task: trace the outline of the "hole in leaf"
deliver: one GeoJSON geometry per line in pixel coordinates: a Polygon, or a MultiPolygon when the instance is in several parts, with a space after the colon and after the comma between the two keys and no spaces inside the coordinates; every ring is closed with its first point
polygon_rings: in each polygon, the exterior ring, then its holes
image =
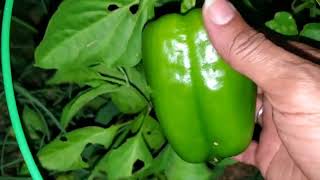
{"type": "Polygon", "coordinates": [[[118,9],[120,7],[118,5],[114,4],[110,4],[107,9],[109,10],[107,11],[114,11],[118,9]]]}
{"type": "Polygon", "coordinates": [[[60,137],[60,140],[64,142],[66,142],[68,140],[65,136],[61,136],[63,137],[60,137]]]}
{"type": "Polygon", "coordinates": [[[153,133],[151,131],[147,131],[147,135],[151,135],[153,133]]]}
{"type": "Polygon", "coordinates": [[[134,163],[133,166],[132,173],[134,173],[140,170],[144,167],[144,162],[141,160],[137,159],[134,163]]]}
{"type": "Polygon", "coordinates": [[[88,163],[89,159],[85,157],[81,157],[82,161],[86,163],[88,163]]]}
{"type": "Polygon", "coordinates": [[[99,63],[94,63],[96,64],[92,64],[88,66],[88,67],[92,68],[97,66],[101,64],[99,63]]]}
{"type": "Polygon", "coordinates": [[[93,145],[92,143],[88,143],[88,145],[87,143],[81,154],[81,157],[84,163],[85,161],[87,164],[91,156],[94,151],[95,150],[93,145]]]}
{"type": "Polygon", "coordinates": [[[139,9],[139,5],[137,4],[133,5],[129,8],[129,9],[132,14],[136,14],[139,9]]]}

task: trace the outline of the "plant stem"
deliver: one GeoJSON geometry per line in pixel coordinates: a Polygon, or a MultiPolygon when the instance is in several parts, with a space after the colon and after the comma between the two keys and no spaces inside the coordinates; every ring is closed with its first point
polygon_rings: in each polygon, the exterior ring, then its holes
{"type": "Polygon", "coordinates": [[[311,1],[307,1],[301,4],[296,7],[295,8],[293,4],[292,9],[295,14],[296,14],[302,11],[307,8],[311,8],[312,7],[314,3],[310,2],[311,1]]]}
{"type": "Polygon", "coordinates": [[[0,141],[0,145],[6,144],[7,145],[18,145],[17,142],[13,141],[9,141],[5,142],[4,141],[0,141]]]}
{"type": "Polygon", "coordinates": [[[0,180],[33,180],[29,177],[11,177],[7,176],[9,177],[5,176],[0,176],[0,180]]]}
{"type": "MultiPolygon", "coordinates": [[[[34,27],[28,23],[15,16],[12,16],[12,22],[13,22],[24,27],[33,33],[38,34],[38,30],[34,27]]],[[[0,14],[2,15],[2,10],[0,10],[0,14]]]]}
{"type": "Polygon", "coordinates": [[[0,166],[1,172],[1,174],[4,175],[5,174],[3,166],[4,162],[4,158],[6,143],[9,136],[9,132],[7,132],[4,138],[1,151],[1,158],[0,163],[1,161],[1,168],[0,166]]]}
{"type": "Polygon", "coordinates": [[[14,16],[12,16],[12,21],[19,25],[20,25],[24,27],[33,33],[38,34],[38,30],[36,28],[22,20],[14,16]]]}
{"type": "Polygon", "coordinates": [[[49,140],[51,139],[49,130],[49,126],[42,114],[40,110],[34,105],[33,106],[35,110],[36,110],[39,115],[41,120],[45,125],[45,133],[47,137],[48,141],[49,140]]]}
{"type": "Polygon", "coordinates": [[[4,98],[4,92],[3,90],[0,94],[0,102],[2,99],[3,96],[4,98]]]}
{"type": "Polygon", "coordinates": [[[67,133],[66,132],[64,128],[62,127],[60,123],[52,113],[36,98],[33,96],[25,89],[16,83],[14,83],[14,89],[20,94],[29,100],[36,105],[46,113],[63,134],[67,133]]]}
{"type": "Polygon", "coordinates": [[[21,74],[18,79],[18,81],[22,81],[23,77],[24,78],[32,72],[33,66],[31,63],[30,65],[29,65],[25,68],[21,74]]]}
{"type": "Polygon", "coordinates": [[[126,85],[126,84],[123,79],[120,80],[111,76],[109,76],[103,75],[103,80],[104,80],[110,83],[121,85],[126,85]]]}
{"type": "Polygon", "coordinates": [[[42,148],[44,144],[45,136],[43,136],[40,142],[39,149],[41,149],[42,148]]]}
{"type": "Polygon", "coordinates": [[[22,158],[18,158],[20,159],[17,159],[13,161],[6,164],[1,165],[1,169],[9,167],[22,162],[25,160],[22,158]]]}
{"type": "Polygon", "coordinates": [[[124,79],[127,85],[128,84],[129,86],[130,83],[127,73],[124,68],[120,67],[118,68],[123,75],[124,75],[125,79],[124,79]]]}
{"type": "Polygon", "coordinates": [[[48,9],[44,0],[41,0],[41,4],[45,14],[48,14],[48,9]]]}

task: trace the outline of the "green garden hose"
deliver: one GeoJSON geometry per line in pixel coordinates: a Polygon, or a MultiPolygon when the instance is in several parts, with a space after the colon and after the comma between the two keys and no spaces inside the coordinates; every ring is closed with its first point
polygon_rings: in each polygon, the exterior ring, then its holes
{"type": "Polygon", "coordinates": [[[1,48],[2,68],[3,80],[5,93],[9,112],[14,132],[21,152],[24,159],[31,175],[33,180],[41,180],[43,179],[37,166],[27,143],[21,123],[19,115],[16,104],[14,92],[13,87],[11,71],[10,62],[10,29],[12,12],[13,4],[13,0],[6,0],[4,9],[3,14],[2,30],[1,39],[1,48]]]}

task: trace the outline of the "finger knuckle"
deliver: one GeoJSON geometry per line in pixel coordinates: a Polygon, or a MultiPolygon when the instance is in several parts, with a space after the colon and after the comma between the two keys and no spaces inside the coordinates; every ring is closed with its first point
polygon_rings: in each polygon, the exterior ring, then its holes
{"type": "Polygon", "coordinates": [[[229,49],[229,54],[237,57],[243,60],[251,60],[258,55],[257,53],[264,48],[267,48],[267,40],[264,35],[264,34],[258,32],[252,29],[245,29],[247,30],[240,31],[235,37],[229,49]]]}

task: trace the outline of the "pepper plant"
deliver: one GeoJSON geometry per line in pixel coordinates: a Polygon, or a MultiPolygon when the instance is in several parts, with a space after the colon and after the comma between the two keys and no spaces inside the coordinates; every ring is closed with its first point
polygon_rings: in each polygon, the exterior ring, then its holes
{"type": "MultiPolygon", "coordinates": [[[[241,100],[234,99],[238,94],[229,87],[224,90],[235,95],[229,98],[199,86],[173,86],[169,83],[170,77],[178,75],[181,80],[191,78],[196,82],[201,82],[200,71],[194,71],[188,78],[187,68],[177,66],[171,69],[166,69],[168,61],[175,55],[182,55],[184,50],[195,46],[196,39],[192,39],[188,44],[181,44],[183,50],[179,50],[180,45],[172,46],[171,52],[180,52],[172,54],[165,52],[165,47],[157,45],[167,41],[174,42],[176,34],[170,33],[170,28],[182,28],[169,23],[159,21],[178,21],[187,26],[199,29],[188,32],[181,32],[189,38],[202,31],[200,12],[196,18],[188,21],[188,25],[182,23],[182,17],[188,18],[202,7],[204,1],[188,0],[71,0],[55,1],[45,0],[37,1],[29,0],[34,6],[30,19],[23,17],[21,7],[30,7],[17,5],[13,22],[13,37],[23,39],[12,43],[14,77],[18,103],[29,143],[46,179],[138,179],[201,180],[216,179],[223,174],[224,168],[235,163],[232,159],[226,158],[242,151],[254,136],[253,129],[255,87],[253,83],[227,67],[220,58],[209,60],[218,60],[216,70],[223,70],[231,75],[224,78],[228,85],[237,84],[248,93],[241,101],[246,102],[247,106],[241,111],[241,122],[233,122],[231,115],[240,113],[229,109],[227,104],[219,109],[220,104],[213,104],[212,108],[216,107],[217,112],[207,112],[210,107],[205,102],[211,98],[218,98],[219,102],[237,103],[241,100]],[[209,117],[224,118],[229,124],[220,124],[216,121],[205,122],[209,117]],[[236,133],[242,143],[236,144],[228,141],[232,133],[236,133]],[[245,133],[240,129],[227,127],[231,123],[245,124],[245,133]],[[190,99],[181,100],[182,95],[197,101],[189,104],[190,99]],[[16,44],[28,44],[28,48],[17,48],[16,44]],[[182,108],[175,109],[179,100],[182,108]],[[30,60],[23,64],[21,58],[30,60]],[[199,138],[204,142],[195,142],[199,138]],[[166,35],[157,38],[158,34],[166,35]],[[29,52],[33,53],[29,56],[25,56],[29,52]]],[[[232,2],[250,25],[269,36],[279,38],[283,41],[299,41],[318,47],[320,42],[320,8],[317,0],[274,1],[270,0],[241,0],[232,2]]],[[[1,131],[1,174],[4,178],[11,177],[28,178],[28,171],[20,155],[16,151],[15,141],[9,124],[5,124],[5,131],[1,131]]],[[[255,169],[249,178],[254,179],[263,179],[255,169]]],[[[194,67],[200,62],[199,58],[191,57],[194,67]]],[[[212,48],[205,38],[204,45],[198,48],[212,48]]],[[[215,70],[214,75],[219,81],[219,72],[215,70]]],[[[204,69],[213,69],[205,65],[204,69]]],[[[1,98],[1,107],[5,104],[1,98]]],[[[24,2],[17,0],[16,4],[24,2]]],[[[8,118],[3,114],[2,119],[8,118]]]]}

